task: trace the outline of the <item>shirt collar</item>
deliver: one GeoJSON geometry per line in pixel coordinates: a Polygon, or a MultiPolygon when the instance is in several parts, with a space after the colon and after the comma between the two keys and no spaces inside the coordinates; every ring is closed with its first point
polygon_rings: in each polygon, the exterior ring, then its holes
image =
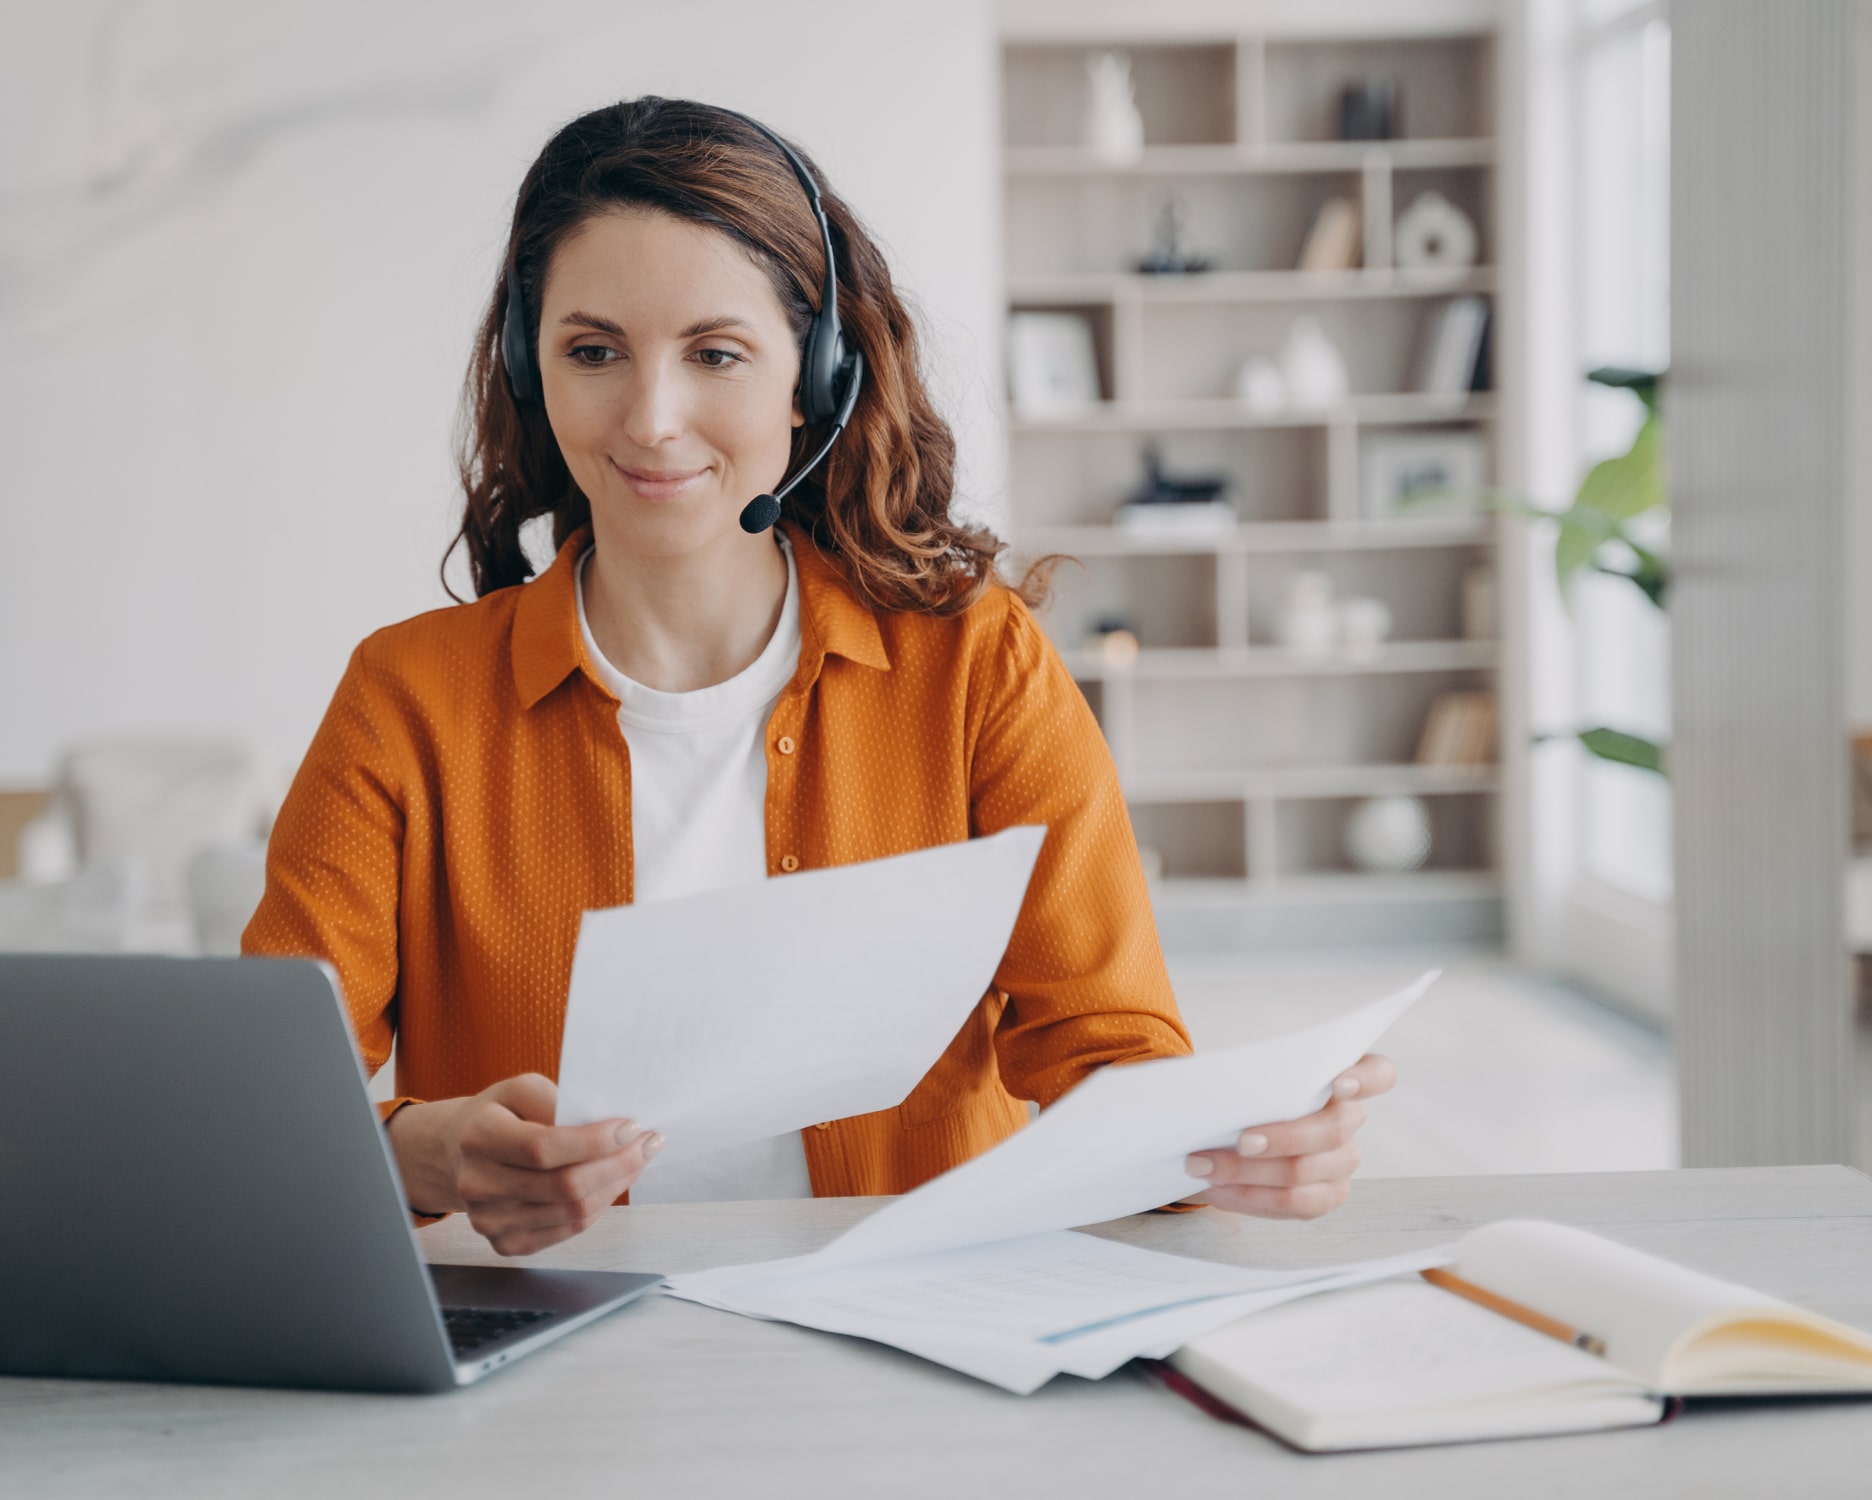
{"type": "MultiPolygon", "coordinates": [[[[589,524],[569,536],[544,574],[521,586],[512,629],[513,671],[523,707],[530,709],[587,662],[578,620],[575,569],[579,556],[592,543],[589,524]]],[[[813,681],[826,655],[837,655],[882,671],[891,667],[874,612],[857,597],[835,561],[820,551],[798,526],[784,522],[793,545],[801,603],[801,667],[804,680],[813,681]]]]}

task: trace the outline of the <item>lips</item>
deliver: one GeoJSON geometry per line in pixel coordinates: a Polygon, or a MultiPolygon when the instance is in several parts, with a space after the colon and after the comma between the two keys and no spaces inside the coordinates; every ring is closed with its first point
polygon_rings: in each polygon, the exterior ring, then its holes
{"type": "Polygon", "coordinates": [[[688,471],[678,470],[656,470],[626,467],[613,461],[613,467],[629,487],[641,498],[654,501],[670,500],[683,496],[696,487],[709,471],[705,468],[688,471]]]}

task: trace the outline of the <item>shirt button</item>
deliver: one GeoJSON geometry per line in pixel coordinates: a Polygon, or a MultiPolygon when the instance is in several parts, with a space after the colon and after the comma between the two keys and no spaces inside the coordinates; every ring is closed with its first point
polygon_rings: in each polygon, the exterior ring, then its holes
{"type": "Polygon", "coordinates": [[[777,742],[776,748],[782,755],[791,755],[797,746],[791,737],[781,736],[777,742]]]}
{"type": "Polygon", "coordinates": [[[782,870],[789,873],[796,871],[799,867],[799,861],[796,856],[789,854],[781,857],[780,864],[782,870]]]}
{"type": "Polygon", "coordinates": [[[831,1123],[823,1121],[815,1124],[813,1128],[820,1131],[828,1131],[831,1127],[831,1123]]]}

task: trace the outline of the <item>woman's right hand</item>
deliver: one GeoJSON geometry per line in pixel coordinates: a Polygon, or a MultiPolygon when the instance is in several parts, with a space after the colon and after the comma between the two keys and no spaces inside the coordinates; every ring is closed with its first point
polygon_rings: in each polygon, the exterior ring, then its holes
{"type": "Polygon", "coordinates": [[[503,1256],[527,1255],[575,1235],[593,1224],[635,1181],[664,1138],[623,1118],[576,1126],[554,1126],[557,1086],[540,1074],[525,1074],[500,1081],[474,1096],[406,1105],[391,1116],[387,1129],[411,1208],[422,1215],[465,1210],[471,1224],[503,1256]]]}

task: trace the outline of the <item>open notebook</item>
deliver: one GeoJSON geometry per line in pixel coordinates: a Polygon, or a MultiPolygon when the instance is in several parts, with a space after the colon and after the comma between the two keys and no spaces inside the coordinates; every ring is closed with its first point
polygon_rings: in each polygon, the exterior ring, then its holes
{"type": "Polygon", "coordinates": [[[1872,1336],[1739,1285],[1718,1280],[1571,1227],[1533,1221],[1504,1221],[1476,1230],[1457,1243],[1449,1270],[1472,1286],[1574,1331],[1602,1356],[1540,1332],[1415,1276],[1335,1292],[1256,1313],[1183,1346],[1169,1364],[1208,1395],[1301,1449],[1313,1451],[1427,1444],[1640,1425],[1660,1420],[1667,1397],[1872,1393],[1872,1336]]]}

